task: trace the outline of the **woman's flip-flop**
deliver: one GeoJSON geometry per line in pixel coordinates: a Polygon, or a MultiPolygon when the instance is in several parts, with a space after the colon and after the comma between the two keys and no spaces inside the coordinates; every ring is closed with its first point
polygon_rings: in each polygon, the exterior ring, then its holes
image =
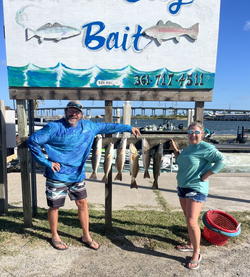
{"type": "Polygon", "coordinates": [[[193,270],[199,269],[199,265],[202,259],[202,255],[200,253],[199,255],[199,259],[197,261],[191,260],[186,264],[187,268],[193,270]],[[193,267],[191,266],[189,266],[189,264],[194,265],[192,264],[197,264],[197,265],[193,267]]]}

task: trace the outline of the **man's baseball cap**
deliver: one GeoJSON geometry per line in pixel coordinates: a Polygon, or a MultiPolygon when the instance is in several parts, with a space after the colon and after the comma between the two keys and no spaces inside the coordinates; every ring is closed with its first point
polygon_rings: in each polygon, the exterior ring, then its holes
{"type": "Polygon", "coordinates": [[[83,108],[82,104],[78,101],[77,100],[73,100],[71,101],[67,104],[66,108],[75,108],[82,112],[83,108]]]}

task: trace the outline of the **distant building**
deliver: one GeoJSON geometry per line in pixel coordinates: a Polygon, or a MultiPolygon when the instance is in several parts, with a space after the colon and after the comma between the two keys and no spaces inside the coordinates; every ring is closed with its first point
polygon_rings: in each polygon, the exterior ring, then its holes
{"type": "Polygon", "coordinates": [[[220,115],[208,116],[204,116],[204,119],[208,120],[223,121],[250,121],[250,115],[248,114],[218,114],[220,115]]]}

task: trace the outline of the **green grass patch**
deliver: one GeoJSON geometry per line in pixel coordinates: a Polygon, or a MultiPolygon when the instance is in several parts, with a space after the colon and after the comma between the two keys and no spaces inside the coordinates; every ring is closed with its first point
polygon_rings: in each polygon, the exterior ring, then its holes
{"type": "MultiPolygon", "coordinates": [[[[95,210],[89,209],[90,219],[90,232],[94,239],[103,244],[107,244],[112,243],[117,245],[130,246],[138,246],[154,250],[158,248],[173,249],[176,245],[187,241],[188,237],[185,220],[182,211],[172,211],[166,206],[165,211],[143,210],[144,211],[130,210],[112,211],[112,231],[106,232],[105,228],[105,215],[104,211],[95,210]]],[[[45,244],[50,237],[50,230],[47,218],[47,210],[38,208],[37,216],[33,218],[33,224],[32,228],[24,228],[23,223],[23,213],[20,207],[15,209],[9,209],[8,215],[0,216],[0,255],[6,252],[4,245],[14,241],[21,242],[23,245],[28,244],[36,246],[45,244]]],[[[61,238],[67,243],[73,245],[81,245],[78,241],[82,233],[76,210],[62,210],[59,211],[59,221],[58,228],[61,238]]],[[[242,232],[241,235],[235,238],[231,238],[227,244],[238,243],[243,239],[245,235],[250,233],[250,212],[232,212],[231,215],[241,223],[242,232]]],[[[202,236],[201,245],[210,245],[202,236]]],[[[199,225],[203,230],[202,213],[199,220],[199,225]]],[[[159,196],[159,201],[162,201],[159,196]]],[[[164,207],[164,202],[161,203],[164,207]]]]}

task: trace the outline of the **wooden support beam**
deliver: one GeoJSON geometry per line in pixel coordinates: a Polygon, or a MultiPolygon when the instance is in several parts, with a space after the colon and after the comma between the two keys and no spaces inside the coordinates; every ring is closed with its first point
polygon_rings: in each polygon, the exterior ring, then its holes
{"type": "Polygon", "coordinates": [[[204,102],[195,102],[195,121],[199,121],[203,123],[204,115],[204,102]]]}
{"type": "Polygon", "coordinates": [[[7,155],[6,146],[6,135],[5,114],[5,102],[2,100],[0,100],[0,215],[4,214],[8,212],[8,197],[7,176],[7,164],[6,159],[7,155]]]}
{"type": "MultiPolygon", "coordinates": [[[[111,231],[112,227],[112,165],[108,176],[108,181],[105,185],[105,230],[107,231],[111,231]]],[[[105,101],[105,122],[113,122],[112,111],[112,101],[105,101]]],[[[109,134],[105,136],[111,139],[112,139],[112,135],[110,134],[109,134]]]]}
{"type": "Polygon", "coordinates": [[[192,101],[196,101],[211,102],[212,98],[213,90],[209,89],[200,90],[184,89],[125,89],[91,89],[83,88],[85,89],[77,88],[47,88],[43,87],[39,88],[19,87],[12,87],[9,89],[10,99],[22,99],[53,100],[102,100],[125,101],[192,101]]]}
{"type": "MultiPolygon", "coordinates": [[[[29,157],[28,148],[24,147],[20,147],[19,150],[20,164],[21,174],[22,192],[23,206],[24,222],[24,226],[27,227],[31,227],[32,225],[32,220],[31,199],[31,188],[30,184],[29,167],[29,157]]],[[[25,107],[25,100],[17,100],[17,104],[18,126],[18,141],[22,141],[25,136],[26,138],[28,134],[27,129],[27,119],[25,107]]]]}

